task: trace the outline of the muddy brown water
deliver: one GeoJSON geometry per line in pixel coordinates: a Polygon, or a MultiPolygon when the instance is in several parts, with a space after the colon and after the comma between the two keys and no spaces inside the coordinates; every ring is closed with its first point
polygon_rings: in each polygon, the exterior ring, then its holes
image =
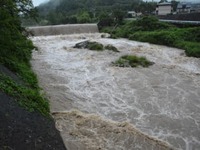
{"type": "Polygon", "coordinates": [[[40,85],[44,90],[50,101],[51,111],[55,119],[57,127],[60,131],[64,141],[68,149],[95,149],[116,150],[121,149],[126,150],[135,149],[152,150],[170,149],[170,145],[175,148],[187,150],[200,150],[200,61],[198,58],[186,57],[183,50],[122,39],[117,39],[101,38],[101,34],[97,33],[91,34],[81,34],[33,37],[32,40],[39,50],[33,52],[32,66],[39,79],[40,85]],[[112,66],[111,62],[117,60],[120,56],[130,54],[140,56],[144,56],[155,64],[148,68],[121,68],[112,66]],[[91,51],[86,49],[78,49],[72,48],[76,43],[81,42],[86,40],[97,41],[104,45],[111,44],[118,48],[120,54],[106,50],[102,52],[91,51]]]}

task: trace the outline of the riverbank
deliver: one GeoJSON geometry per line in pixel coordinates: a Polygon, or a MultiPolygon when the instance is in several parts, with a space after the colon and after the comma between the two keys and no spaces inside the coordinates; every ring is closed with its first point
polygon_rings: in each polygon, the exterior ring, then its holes
{"type": "Polygon", "coordinates": [[[163,22],[160,22],[157,18],[151,17],[146,17],[148,16],[132,21],[127,21],[123,24],[115,28],[113,27],[104,27],[101,32],[105,32],[110,33],[112,38],[127,38],[131,40],[134,40],[143,42],[147,42],[155,44],[163,45],[178,48],[185,50],[186,55],[190,57],[200,57],[200,27],[191,27],[186,24],[184,28],[179,28],[171,24],[163,22]]]}
{"type": "MultiPolygon", "coordinates": [[[[0,145],[0,149],[5,150],[13,150],[11,149],[20,150],[25,150],[25,149],[29,150],[33,149],[36,150],[55,150],[57,149],[62,150],[66,149],[58,131],[55,127],[55,123],[51,117],[44,117],[41,113],[35,112],[31,112],[24,108],[19,105],[16,98],[12,97],[0,90],[0,145]]],[[[24,82],[20,78],[16,76],[16,74],[12,72],[2,65],[0,65],[0,73],[10,78],[19,84],[21,84],[24,82]]],[[[0,83],[2,86],[2,80],[0,83]]]]}

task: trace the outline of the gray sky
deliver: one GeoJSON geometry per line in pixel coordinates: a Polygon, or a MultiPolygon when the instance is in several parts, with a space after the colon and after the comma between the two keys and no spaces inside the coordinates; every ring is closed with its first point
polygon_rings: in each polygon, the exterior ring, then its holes
{"type": "MultiPolygon", "coordinates": [[[[32,0],[35,7],[36,6],[37,6],[42,3],[47,1],[49,0],[32,0]]],[[[191,2],[200,2],[200,0],[179,0],[177,1],[184,2],[182,1],[186,2],[185,1],[189,2],[193,1],[191,2]]],[[[159,1],[161,0],[159,0],[152,0],[156,2],[159,1]]],[[[151,0],[142,0],[145,1],[153,1],[151,0]]],[[[170,1],[172,0],[168,0],[170,1]]]]}
{"type": "MultiPolygon", "coordinates": [[[[200,2],[200,0],[177,0],[175,1],[184,2],[200,2]]],[[[159,2],[161,0],[142,0],[145,1],[150,1],[159,2]]],[[[169,3],[171,0],[168,0],[169,3]]]]}
{"type": "Polygon", "coordinates": [[[37,6],[42,3],[47,1],[49,0],[32,0],[34,6],[37,6]]]}

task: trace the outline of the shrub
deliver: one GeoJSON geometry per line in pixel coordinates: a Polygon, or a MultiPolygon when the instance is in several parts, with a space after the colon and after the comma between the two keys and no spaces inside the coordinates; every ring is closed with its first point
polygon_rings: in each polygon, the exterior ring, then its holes
{"type": "Polygon", "coordinates": [[[105,27],[99,30],[102,32],[111,34],[113,29],[113,27],[105,27]]]}
{"type": "Polygon", "coordinates": [[[106,28],[101,31],[107,32],[113,35],[111,37],[117,38],[118,37],[122,37],[127,38],[132,34],[139,31],[153,31],[157,30],[168,29],[173,27],[175,27],[167,23],[161,22],[156,18],[154,17],[149,16],[145,16],[137,20],[131,21],[129,21],[125,22],[125,24],[118,27],[111,31],[106,28]]]}
{"type": "Polygon", "coordinates": [[[149,66],[154,64],[154,63],[149,61],[144,57],[139,57],[132,55],[127,55],[123,56],[117,60],[118,61],[113,62],[113,65],[121,67],[135,67],[140,66],[145,67],[149,67],[149,66]]]}
{"type": "Polygon", "coordinates": [[[103,51],[103,49],[104,49],[102,44],[95,42],[89,42],[87,48],[90,50],[103,51]]]}
{"type": "Polygon", "coordinates": [[[81,13],[77,15],[77,19],[78,23],[87,23],[91,22],[91,19],[89,13],[86,11],[85,11],[81,12],[81,13]]]}
{"type": "Polygon", "coordinates": [[[136,40],[144,42],[148,42],[156,44],[171,46],[174,46],[178,39],[178,38],[175,34],[175,33],[167,31],[157,31],[153,32],[138,32],[130,36],[129,39],[134,40],[136,40]]]}
{"type": "Polygon", "coordinates": [[[131,30],[130,32],[131,28],[128,29],[127,27],[121,28],[117,27],[119,28],[115,28],[117,29],[113,32],[112,31],[112,36],[118,37],[122,37],[127,38],[131,32],[131,30]]]}
{"type": "Polygon", "coordinates": [[[176,43],[176,47],[184,49],[187,56],[198,57],[200,57],[200,43],[196,42],[183,41],[179,41],[181,42],[176,43]]]}
{"type": "Polygon", "coordinates": [[[49,116],[49,105],[47,100],[40,94],[39,90],[31,89],[33,88],[25,87],[24,85],[20,85],[18,84],[9,77],[5,76],[5,75],[0,73],[0,89],[4,92],[16,98],[20,105],[24,107],[30,111],[39,111],[41,114],[49,116]]]}
{"type": "Polygon", "coordinates": [[[110,38],[115,39],[119,38],[118,37],[117,35],[113,34],[111,34],[110,38]]]}
{"type": "Polygon", "coordinates": [[[160,22],[157,18],[150,16],[146,16],[144,17],[143,17],[137,21],[135,22],[135,26],[138,28],[137,31],[139,30],[142,31],[151,31],[163,29],[167,29],[173,26],[163,22],[160,22]]]}
{"type": "Polygon", "coordinates": [[[131,21],[127,22],[123,25],[118,27],[114,30],[109,30],[110,34],[111,34],[111,38],[116,38],[121,37],[128,38],[131,40],[135,40],[139,41],[152,43],[157,44],[170,46],[179,48],[184,49],[187,55],[187,56],[200,57],[199,53],[200,32],[200,27],[180,28],[178,28],[172,25],[166,23],[160,22],[156,18],[152,17],[148,17],[146,16],[142,18],[135,21],[131,21]]]}
{"type": "Polygon", "coordinates": [[[199,44],[200,38],[200,32],[198,29],[200,28],[193,28],[189,29],[177,29],[165,30],[150,32],[137,32],[129,37],[130,40],[135,40],[139,41],[152,43],[157,44],[170,46],[175,47],[182,49],[184,49],[187,56],[198,57],[200,57],[200,42],[199,44]]]}
{"type": "Polygon", "coordinates": [[[107,45],[106,44],[105,49],[114,51],[115,52],[119,52],[117,48],[112,45],[107,45]]]}
{"type": "Polygon", "coordinates": [[[79,43],[78,43],[72,48],[81,48],[82,50],[82,48],[91,50],[102,51],[104,47],[103,46],[103,45],[97,42],[84,41],[79,43]]]}
{"type": "Polygon", "coordinates": [[[188,28],[176,29],[172,30],[173,33],[174,31],[176,35],[180,37],[181,37],[182,40],[189,41],[200,42],[200,27],[194,27],[192,28],[188,28]]]}

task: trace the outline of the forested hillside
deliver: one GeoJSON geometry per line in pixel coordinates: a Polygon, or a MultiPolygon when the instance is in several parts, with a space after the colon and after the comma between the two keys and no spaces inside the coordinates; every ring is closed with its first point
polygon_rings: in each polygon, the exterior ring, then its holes
{"type": "MultiPolygon", "coordinates": [[[[50,1],[41,5],[37,7],[38,13],[39,15],[37,24],[42,25],[48,25],[75,23],[87,23],[98,22],[100,18],[104,17],[118,18],[115,20],[120,20],[120,18],[126,17],[127,13],[127,11],[132,11],[141,12],[145,13],[146,12],[150,13],[154,11],[156,6],[156,2],[144,2],[141,0],[55,0],[50,0],[50,1]]],[[[29,25],[34,22],[27,22],[27,20],[26,19],[26,24],[23,25],[29,25]]]]}

